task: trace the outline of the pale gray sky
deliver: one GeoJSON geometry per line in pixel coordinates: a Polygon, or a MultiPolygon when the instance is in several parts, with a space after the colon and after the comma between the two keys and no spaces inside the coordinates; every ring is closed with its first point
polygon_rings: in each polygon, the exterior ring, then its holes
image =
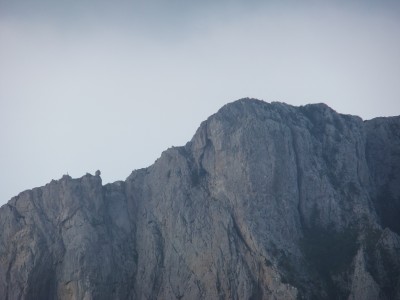
{"type": "Polygon", "coordinates": [[[167,147],[186,144],[201,122],[228,102],[244,97],[253,97],[267,101],[280,101],[295,105],[324,102],[339,112],[359,115],[365,119],[400,114],[400,1],[218,1],[128,1],[56,1],[0,0],[0,205],[23,190],[43,185],[68,173],[75,178],[101,169],[104,183],[126,178],[133,169],[149,166],[167,147]]]}

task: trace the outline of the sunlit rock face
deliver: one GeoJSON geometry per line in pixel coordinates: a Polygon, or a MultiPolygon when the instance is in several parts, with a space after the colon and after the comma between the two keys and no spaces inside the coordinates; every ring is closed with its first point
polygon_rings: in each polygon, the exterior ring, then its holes
{"type": "Polygon", "coordinates": [[[225,106],[200,125],[192,140],[184,146],[167,149],[151,167],[135,171],[125,180],[102,186],[100,172],[77,179],[66,176],[43,187],[23,192],[0,208],[0,299],[13,299],[400,299],[400,117],[380,118],[364,121],[358,117],[339,114],[324,104],[295,107],[280,103],[267,103],[252,99],[242,99],[225,106]]]}

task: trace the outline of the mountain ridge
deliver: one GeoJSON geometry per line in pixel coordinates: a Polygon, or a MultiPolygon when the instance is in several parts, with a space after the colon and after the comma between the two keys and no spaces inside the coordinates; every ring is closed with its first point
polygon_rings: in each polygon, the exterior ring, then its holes
{"type": "Polygon", "coordinates": [[[126,180],[102,185],[100,175],[88,175],[74,179],[67,175],[42,187],[22,192],[0,208],[0,293],[7,299],[162,299],[343,299],[392,299],[400,296],[400,225],[396,217],[400,212],[400,117],[365,120],[355,116],[339,114],[325,104],[318,104],[296,107],[277,102],[269,103],[254,99],[242,99],[226,105],[202,123],[191,140],[184,146],[169,148],[149,167],[133,171],[126,180]]]}

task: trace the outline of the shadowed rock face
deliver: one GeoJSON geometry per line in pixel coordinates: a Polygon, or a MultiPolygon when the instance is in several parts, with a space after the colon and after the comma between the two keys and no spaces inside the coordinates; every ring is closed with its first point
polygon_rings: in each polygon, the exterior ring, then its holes
{"type": "Polygon", "coordinates": [[[323,104],[294,107],[280,103],[269,104],[258,100],[244,99],[226,105],[201,125],[187,146],[168,149],[151,167],[134,171],[126,180],[102,186],[100,173],[76,179],[66,176],[45,186],[24,192],[12,199],[0,209],[0,293],[2,299],[304,299],[400,299],[400,117],[379,118],[364,122],[358,117],[339,114],[323,104]]]}

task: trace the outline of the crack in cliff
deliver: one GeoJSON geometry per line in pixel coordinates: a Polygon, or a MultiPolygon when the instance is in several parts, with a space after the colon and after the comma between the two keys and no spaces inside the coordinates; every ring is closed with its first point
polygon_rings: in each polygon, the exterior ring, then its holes
{"type": "Polygon", "coordinates": [[[160,229],[160,225],[154,222],[153,224],[152,222],[152,230],[151,230],[155,240],[154,239],[156,254],[156,264],[155,268],[157,269],[154,278],[152,286],[151,298],[157,298],[158,295],[160,291],[163,279],[163,272],[161,272],[161,270],[164,266],[164,258],[165,260],[164,253],[165,245],[161,230],[160,229]]]}
{"type": "Polygon", "coordinates": [[[294,155],[295,160],[297,181],[298,201],[297,209],[298,211],[300,224],[302,229],[304,228],[305,224],[304,216],[302,212],[303,197],[302,196],[302,171],[300,167],[300,163],[297,146],[297,138],[293,128],[289,127],[291,135],[292,147],[294,155]]]}
{"type": "Polygon", "coordinates": [[[237,223],[235,218],[232,216],[231,215],[233,225],[233,229],[236,234],[241,242],[242,242],[245,247],[249,252],[252,256],[253,254],[253,252],[251,248],[245,239],[237,223]]]}
{"type": "Polygon", "coordinates": [[[9,289],[11,273],[11,270],[16,258],[16,251],[13,251],[11,257],[6,273],[6,283],[5,300],[9,300],[9,289]]]}
{"type": "MultiPolygon", "coordinates": [[[[71,220],[77,213],[78,211],[82,209],[83,206],[82,205],[78,207],[75,210],[63,220],[57,224],[61,225],[59,227],[61,231],[62,227],[64,227],[64,224],[71,220]]],[[[68,229],[72,227],[72,226],[68,227],[65,227],[65,229],[68,229]]]]}

